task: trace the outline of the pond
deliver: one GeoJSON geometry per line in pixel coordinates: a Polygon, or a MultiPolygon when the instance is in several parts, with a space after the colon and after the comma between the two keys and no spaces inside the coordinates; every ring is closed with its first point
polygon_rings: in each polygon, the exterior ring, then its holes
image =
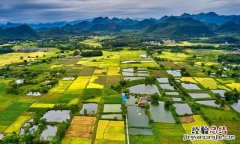
{"type": "Polygon", "coordinates": [[[165,95],[172,96],[178,96],[180,94],[177,92],[165,92],[165,95]]]}
{"type": "Polygon", "coordinates": [[[160,87],[165,90],[175,90],[174,87],[169,84],[160,84],[160,87]]]}
{"type": "Polygon", "coordinates": [[[192,114],[192,111],[188,104],[182,103],[176,103],[172,105],[176,108],[176,113],[179,115],[192,114]]]}
{"type": "Polygon", "coordinates": [[[196,103],[209,106],[218,107],[219,109],[220,105],[221,104],[216,104],[216,102],[215,104],[216,100],[206,100],[202,101],[196,101],[196,103]]]}
{"type": "Polygon", "coordinates": [[[121,120],[123,119],[122,114],[104,114],[100,117],[103,119],[108,119],[121,120]]]}
{"type": "Polygon", "coordinates": [[[238,102],[231,105],[231,107],[235,110],[240,113],[240,100],[238,100],[238,102]]]}
{"type": "Polygon", "coordinates": [[[193,98],[210,98],[211,96],[207,93],[189,93],[189,95],[193,98]]]}
{"type": "Polygon", "coordinates": [[[136,135],[153,135],[152,130],[150,129],[143,128],[145,129],[141,128],[129,128],[129,134],[136,135]]]}
{"type": "Polygon", "coordinates": [[[62,122],[67,120],[70,119],[70,110],[51,110],[47,112],[47,114],[46,112],[42,118],[46,119],[47,122],[62,122]]]}
{"type": "Polygon", "coordinates": [[[224,94],[226,91],[227,90],[211,90],[214,94],[218,94],[222,97],[225,97],[224,94]]]}
{"type": "Polygon", "coordinates": [[[136,106],[129,106],[127,107],[128,111],[127,115],[128,117],[128,123],[129,127],[149,127],[149,121],[148,117],[145,112],[145,108],[140,107],[136,106]]]}
{"type": "Polygon", "coordinates": [[[57,128],[58,127],[54,126],[47,125],[46,129],[41,133],[40,137],[45,140],[51,140],[51,138],[55,136],[57,132],[57,128]]]}
{"type": "Polygon", "coordinates": [[[175,123],[174,117],[173,117],[171,112],[170,111],[165,109],[164,102],[160,101],[159,100],[158,105],[150,103],[150,110],[151,116],[155,123],[156,122],[171,123],[175,123]]]}
{"type": "Polygon", "coordinates": [[[129,105],[136,105],[136,103],[138,100],[139,99],[135,98],[135,96],[128,96],[130,97],[126,100],[126,104],[129,105]]]}
{"type": "Polygon", "coordinates": [[[202,90],[195,84],[193,84],[181,83],[182,87],[188,90],[202,90]]]}
{"type": "Polygon", "coordinates": [[[157,81],[160,83],[169,83],[169,82],[168,78],[157,78],[157,81]]]}
{"type": "Polygon", "coordinates": [[[174,76],[175,77],[181,77],[181,73],[180,70],[167,70],[167,73],[174,76]]]}
{"type": "Polygon", "coordinates": [[[137,94],[153,94],[157,93],[160,94],[158,90],[158,87],[156,85],[152,85],[138,84],[140,85],[136,85],[129,88],[130,93],[137,94]]]}
{"type": "Polygon", "coordinates": [[[107,113],[118,113],[122,112],[121,105],[122,104],[104,104],[104,111],[102,112],[107,113]]]}
{"type": "Polygon", "coordinates": [[[83,106],[81,110],[80,109],[80,114],[84,114],[84,108],[86,110],[87,114],[96,114],[97,113],[98,105],[99,104],[93,103],[86,103],[84,104],[83,105],[83,106]]]}
{"type": "Polygon", "coordinates": [[[145,79],[145,77],[124,77],[124,80],[128,81],[132,81],[136,80],[145,79]]]}

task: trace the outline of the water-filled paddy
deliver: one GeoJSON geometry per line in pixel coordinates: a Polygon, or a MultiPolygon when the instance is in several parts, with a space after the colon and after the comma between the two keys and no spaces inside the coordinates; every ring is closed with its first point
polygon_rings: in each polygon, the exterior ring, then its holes
{"type": "Polygon", "coordinates": [[[196,103],[204,105],[216,107],[220,107],[220,105],[218,104],[216,104],[216,100],[206,100],[202,101],[196,101],[196,103]]]}
{"type": "Polygon", "coordinates": [[[120,113],[122,111],[121,108],[121,104],[104,104],[104,111],[102,112],[107,113],[120,113]]]}
{"type": "Polygon", "coordinates": [[[136,85],[129,88],[130,92],[130,93],[137,94],[152,94],[156,93],[160,94],[159,93],[158,89],[156,85],[152,85],[138,84],[140,85],[136,85]]]}
{"type": "Polygon", "coordinates": [[[181,73],[180,70],[167,70],[167,73],[174,76],[175,77],[181,77],[181,73]]]}
{"type": "Polygon", "coordinates": [[[179,115],[192,114],[192,111],[188,104],[182,103],[176,103],[172,105],[176,108],[176,113],[179,115]]]}
{"type": "Polygon", "coordinates": [[[151,104],[150,102],[150,110],[151,116],[155,123],[156,122],[172,123],[175,123],[175,121],[173,117],[171,112],[170,111],[165,109],[164,102],[160,101],[159,100],[158,104],[151,104]]]}
{"type": "Polygon", "coordinates": [[[138,128],[129,128],[129,134],[136,135],[153,135],[152,131],[153,130],[149,129],[144,128],[146,129],[138,128]]]}
{"type": "Polygon", "coordinates": [[[227,90],[211,90],[214,94],[218,94],[222,97],[225,97],[224,94],[226,91],[227,90]]]}
{"type": "Polygon", "coordinates": [[[189,93],[189,95],[193,98],[210,98],[211,96],[207,93],[189,93]]]}
{"type": "Polygon", "coordinates": [[[85,112],[86,110],[87,114],[96,114],[98,108],[98,104],[94,103],[87,103],[83,104],[83,106],[80,112],[80,114],[84,114],[84,110],[85,112]]]}
{"type": "Polygon", "coordinates": [[[129,96],[131,97],[127,98],[126,103],[128,105],[135,105],[138,100],[138,99],[134,97],[136,96],[129,96]]]}
{"type": "Polygon", "coordinates": [[[129,106],[127,107],[128,111],[128,115],[127,113],[128,119],[128,123],[129,127],[149,127],[149,121],[148,117],[145,112],[145,108],[143,108],[136,106],[129,106]]]}
{"type": "Polygon", "coordinates": [[[47,125],[46,129],[41,133],[40,137],[45,140],[49,140],[56,135],[57,131],[57,127],[55,126],[54,126],[47,125]]]}
{"type": "Polygon", "coordinates": [[[122,120],[123,119],[122,114],[104,114],[100,117],[103,119],[109,119],[122,120]]]}
{"type": "Polygon", "coordinates": [[[46,119],[47,122],[62,122],[67,120],[70,119],[70,111],[68,110],[52,110],[48,111],[48,112],[44,114],[43,118],[46,119]]]}
{"type": "Polygon", "coordinates": [[[160,84],[160,87],[165,90],[175,90],[174,87],[169,84],[160,84]]]}
{"type": "Polygon", "coordinates": [[[238,102],[231,105],[231,107],[235,110],[240,113],[240,100],[238,100],[238,102]]]}
{"type": "Polygon", "coordinates": [[[168,78],[157,78],[157,81],[160,83],[169,83],[169,82],[168,78]]]}
{"type": "Polygon", "coordinates": [[[182,87],[188,90],[201,90],[196,84],[192,84],[188,83],[190,84],[185,83],[181,83],[182,87]]]}

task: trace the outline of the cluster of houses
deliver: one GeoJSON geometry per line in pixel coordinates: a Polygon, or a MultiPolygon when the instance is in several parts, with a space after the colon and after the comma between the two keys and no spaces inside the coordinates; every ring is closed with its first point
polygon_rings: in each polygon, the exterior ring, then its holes
{"type": "Polygon", "coordinates": [[[168,40],[154,41],[149,41],[143,42],[144,44],[153,45],[161,45],[164,44],[162,45],[169,44],[174,44],[177,42],[174,40],[166,39],[168,40]]]}
{"type": "MultiPolygon", "coordinates": [[[[140,107],[145,107],[147,102],[151,100],[150,99],[148,96],[143,96],[145,97],[140,97],[137,102],[137,105],[140,107]]],[[[126,103],[127,99],[126,94],[124,93],[121,94],[122,100],[123,101],[121,102],[126,103]]]]}

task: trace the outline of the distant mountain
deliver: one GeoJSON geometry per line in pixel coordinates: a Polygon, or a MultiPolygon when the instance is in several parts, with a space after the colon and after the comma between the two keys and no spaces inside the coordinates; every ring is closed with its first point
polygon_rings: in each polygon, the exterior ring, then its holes
{"type": "Polygon", "coordinates": [[[227,23],[232,22],[240,24],[240,16],[236,15],[231,15],[227,16],[223,15],[219,15],[213,12],[208,12],[210,13],[202,13],[194,15],[189,14],[185,13],[178,17],[179,18],[192,18],[192,19],[200,21],[204,23],[212,24],[216,24],[221,25],[227,23]]]}
{"type": "Polygon", "coordinates": [[[192,18],[182,18],[182,19],[174,17],[172,17],[170,18],[165,20],[164,22],[151,26],[145,30],[145,33],[150,34],[160,35],[170,37],[197,37],[206,36],[210,36],[214,34],[205,24],[199,21],[191,19],[192,18]]]}
{"type": "Polygon", "coordinates": [[[217,30],[218,33],[228,33],[239,34],[240,32],[240,24],[235,24],[237,23],[228,22],[230,23],[227,23],[223,25],[220,26],[217,30]]]}
{"type": "Polygon", "coordinates": [[[0,39],[6,39],[10,40],[17,39],[33,39],[38,38],[38,35],[37,34],[32,28],[27,25],[22,25],[20,26],[8,28],[0,28],[0,39]]]}

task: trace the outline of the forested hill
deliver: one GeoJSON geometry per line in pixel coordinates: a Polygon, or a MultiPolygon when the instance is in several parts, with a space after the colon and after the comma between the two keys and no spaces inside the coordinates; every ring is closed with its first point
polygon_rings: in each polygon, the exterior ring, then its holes
{"type": "Polygon", "coordinates": [[[224,34],[240,34],[240,16],[221,16],[214,13],[202,13],[197,15],[184,14],[180,16],[170,16],[172,17],[165,16],[160,19],[153,19],[153,18],[141,20],[136,20],[128,18],[124,19],[103,17],[98,17],[91,20],[82,20],[71,22],[56,22],[56,24],[52,23],[48,24],[24,24],[25,25],[10,23],[1,26],[0,31],[0,39],[36,39],[40,37],[59,37],[76,35],[80,34],[100,32],[109,33],[119,33],[125,31],[132,31],[137,34],[143,34],[155,36],[170,37],[193,37],[210,36],[224,34]]]}

